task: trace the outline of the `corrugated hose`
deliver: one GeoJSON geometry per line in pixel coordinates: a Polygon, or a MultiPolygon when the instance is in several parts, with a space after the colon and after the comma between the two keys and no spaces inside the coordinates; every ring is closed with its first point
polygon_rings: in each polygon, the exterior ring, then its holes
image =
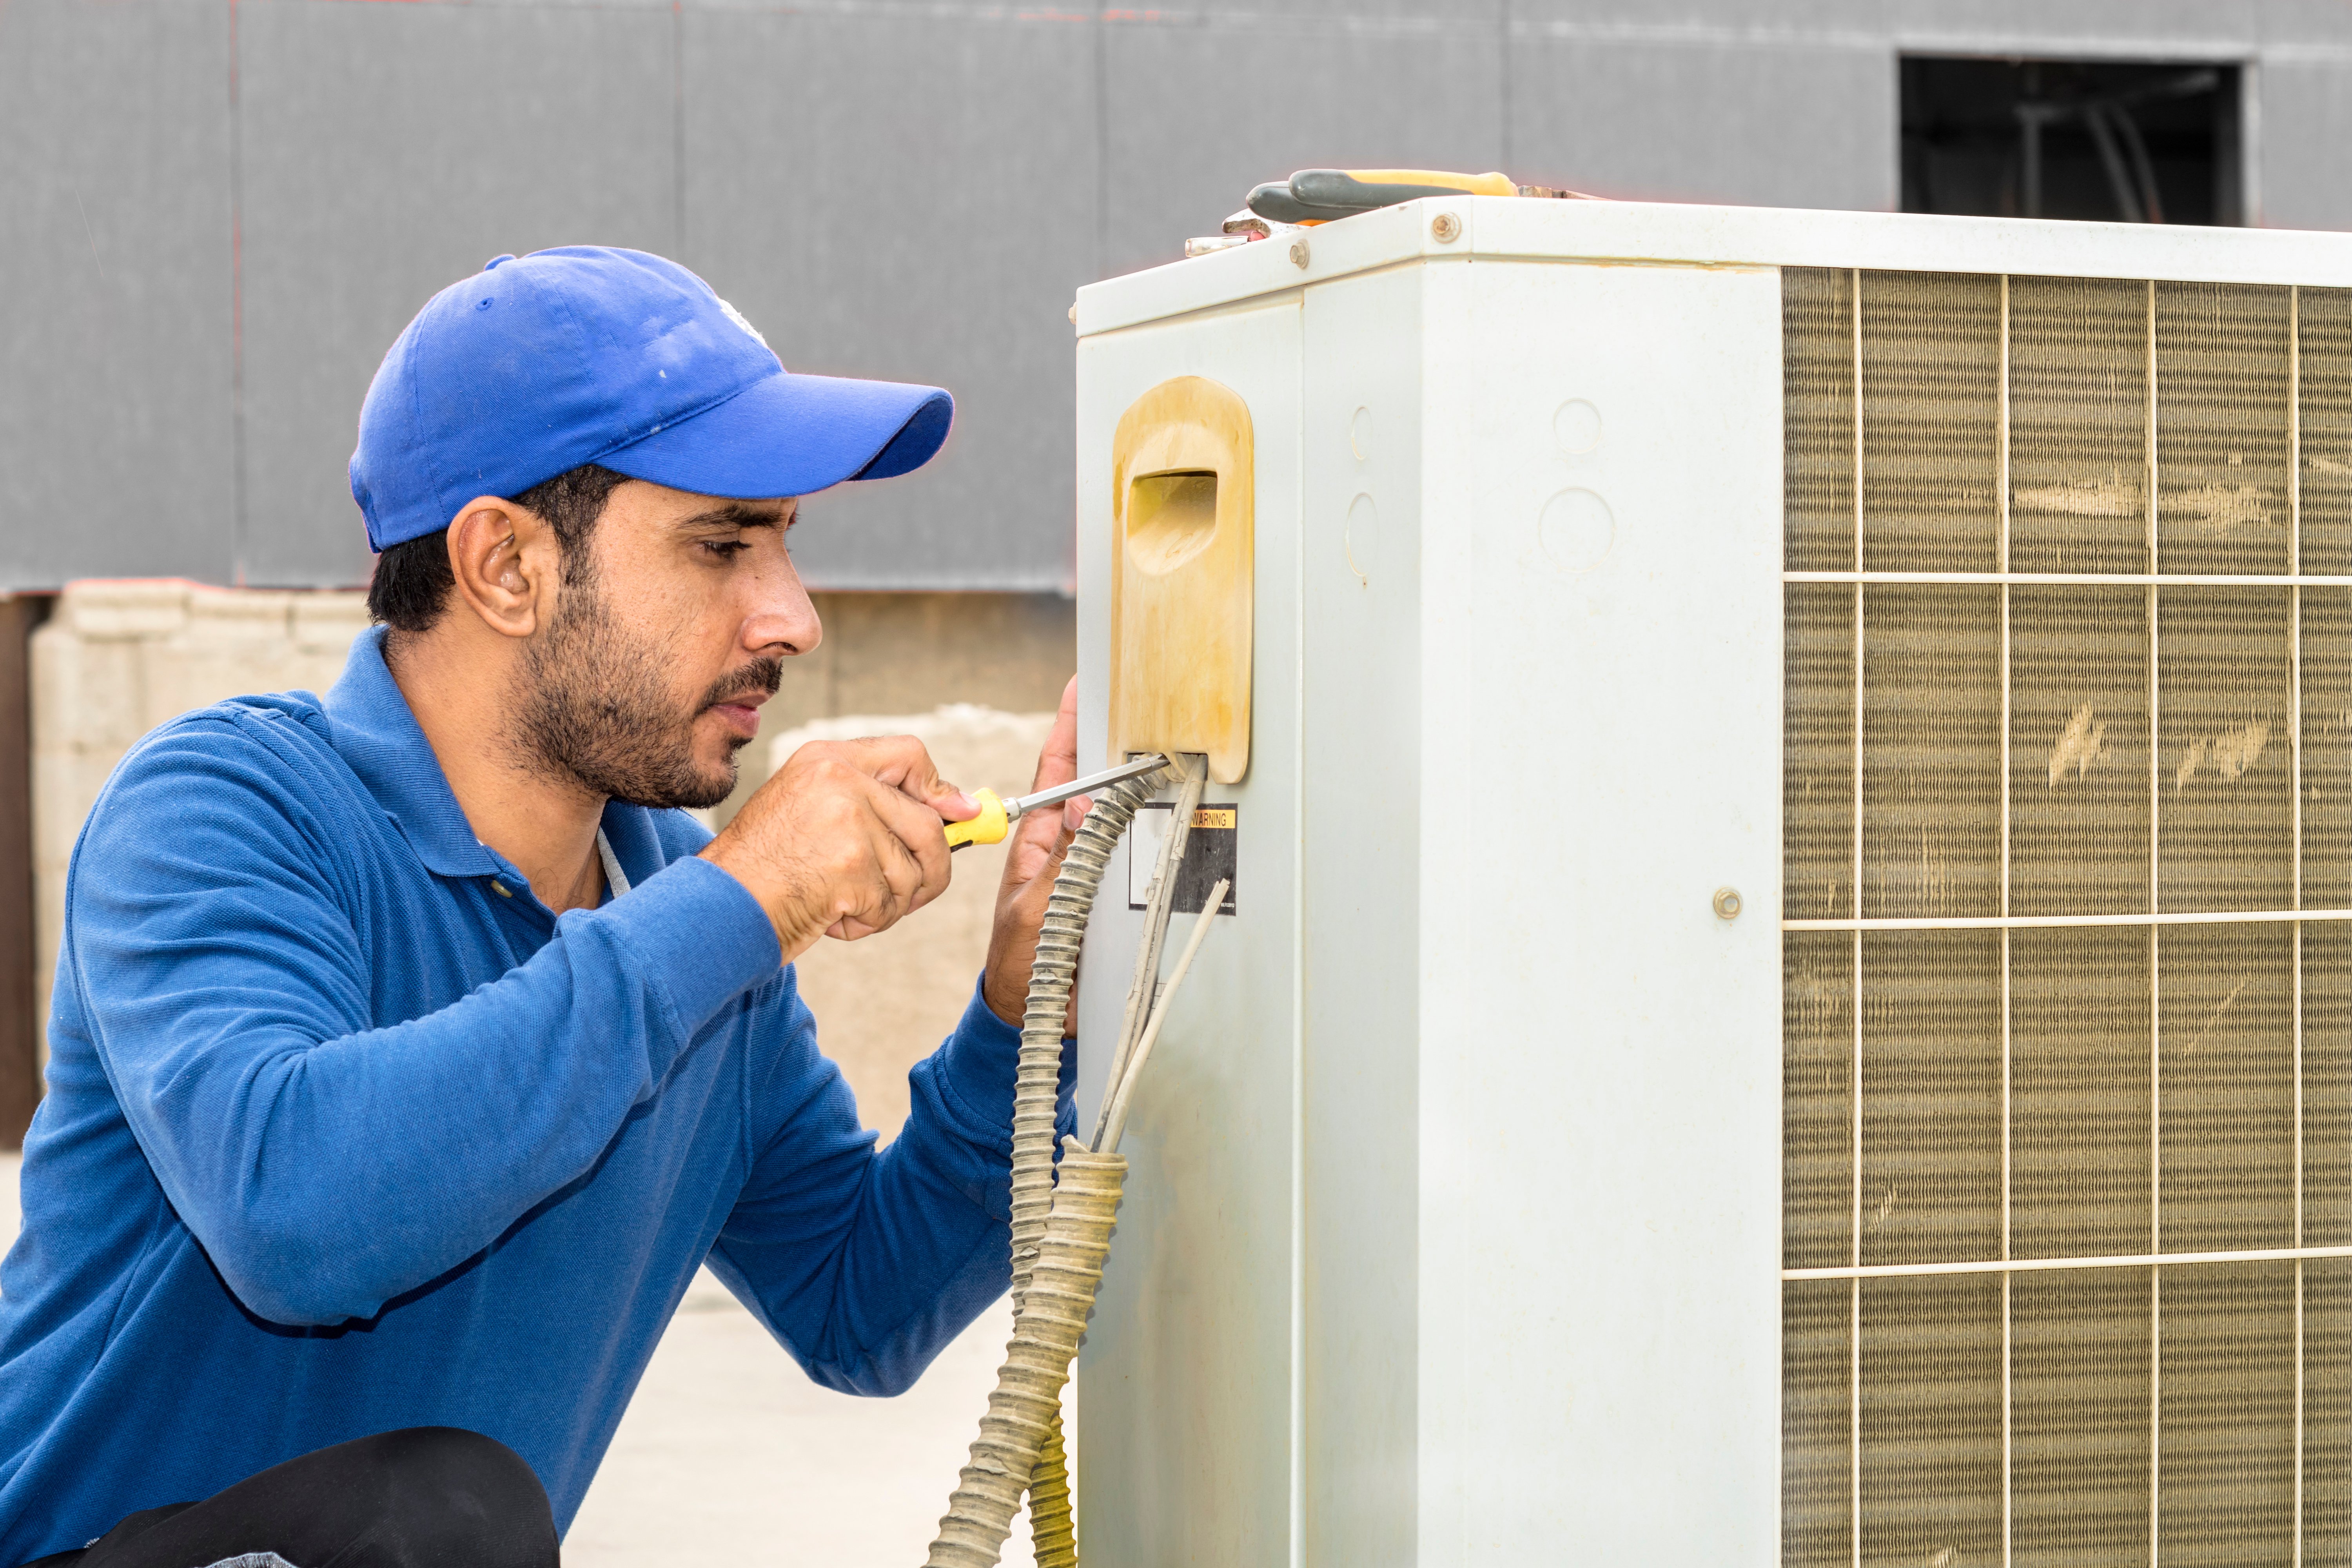
{"type": "Polygon", "coordinates": [[[1075,1568],[1077,1562],[1061,1421],[1061,1397],[1102,1276],[1127,1163],[1116,1152],[1133,1082],[1159,1034],[1165,1009],[1222,901],[1226,883],[1213,889],[1166,986],[1155,983],[1174,886],[1205,777],[1204,759],[1190,759],[1150,889],[1143,942],[1092,1148],[1074,1135],[1064,1141],[1057,1182],[1053,1143],[1063,1031],[1085,930],[1111,856],[1137,811],[1166,781],[1165,770],[1117,784],[1098,795],[1073,840],[1046,905],[1027,994],[1014,1101],[1011,1213],[1014,1329],[996,1385],[925,1568],[995,1568],[1024,1492],[1030,1497],[1038,1568],[1075,1568]]]}

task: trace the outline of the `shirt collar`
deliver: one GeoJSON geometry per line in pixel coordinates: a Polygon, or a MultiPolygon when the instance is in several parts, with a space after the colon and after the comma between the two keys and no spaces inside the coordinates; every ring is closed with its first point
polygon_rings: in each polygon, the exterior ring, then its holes
{"type": "Polygon", "coordinates": [[[610,800],[606,802],[600,824],[607,842],[632,887],[663,868],[667,858],[656,824],[668,812],[610,800]]]}
{"type": "MultiPolygon", "coordinates": [[[[331,722],[331,743],[384,811],[399,826],[430,871],[448,878],[509,874],[513,868],[477,838],[437,760],[383,657],[383,626],[372,626],[354,640],[343,672],[322,703],[331,722]]],[[[609,801],[603,811],[602,826],[616,858],[632,884],[652,875],[665,861],[653,810],[609,801]]]]}
{"type": "Polygon", "coordinates": [[[383,626],[370,627],[353,641],[343,673],[325,698],[323,707],[331,722],[331,743],[387,815],[399,826],[430,871],[446,877],[475,877],[499,873],[501,864],[476,837],[406,700],[391,674],[383,656],[383,626]]]}

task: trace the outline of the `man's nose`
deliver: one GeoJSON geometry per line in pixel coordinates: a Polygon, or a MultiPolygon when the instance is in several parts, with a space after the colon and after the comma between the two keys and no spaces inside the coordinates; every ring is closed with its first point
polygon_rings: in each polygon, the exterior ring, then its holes
{"type": "Polygon", "coordinates": [[[759,603],[743,626],[743,642],[754,653],[788,656],[814,652],[823,637],[822,623],[810,596],[789,566],[773,577],[763,574],[759,603]]]}

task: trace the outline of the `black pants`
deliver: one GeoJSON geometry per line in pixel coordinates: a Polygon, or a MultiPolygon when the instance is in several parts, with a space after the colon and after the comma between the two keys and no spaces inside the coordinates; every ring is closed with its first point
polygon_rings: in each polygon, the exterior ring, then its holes
{"type": "Polygon", "coordinates": [[[556,1568],[560,1552],[550,1504],[532,1470],[514,1451],[486,1436],[456,1428],[423,1427],[385,1433],[313,1452],[252,1476],[206,1500],[147,1510],[129,1516],[88,1548],[46,1557],[26,1568],[199,1568],[246,1554],[273,1552],[296,1568],[556,1568]]]}

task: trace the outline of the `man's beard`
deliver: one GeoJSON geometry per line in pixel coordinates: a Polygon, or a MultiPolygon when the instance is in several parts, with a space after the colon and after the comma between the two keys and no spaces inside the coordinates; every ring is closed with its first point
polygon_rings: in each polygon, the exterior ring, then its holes
{"type": "Polygon", "coordinates": [[[526,644],[514,735],[523,754],[542,767],[574,779],[590,792],[628,804],[656,808],[712,806],[733,791],[739,771],[733,753],[748,742],[733,738],[728,760],[715,772],[698,768],[693,749],[693,722],[717,702],[758,691],[772,696],[781,684],[782,660],[769,656],[753,659],[713,683],[691,708],[681,711],[663,678],[669,650],[657,646],[632,647],[611,616],[594,579],[585,574],[568,584],[544,634],[526,644]]]}

